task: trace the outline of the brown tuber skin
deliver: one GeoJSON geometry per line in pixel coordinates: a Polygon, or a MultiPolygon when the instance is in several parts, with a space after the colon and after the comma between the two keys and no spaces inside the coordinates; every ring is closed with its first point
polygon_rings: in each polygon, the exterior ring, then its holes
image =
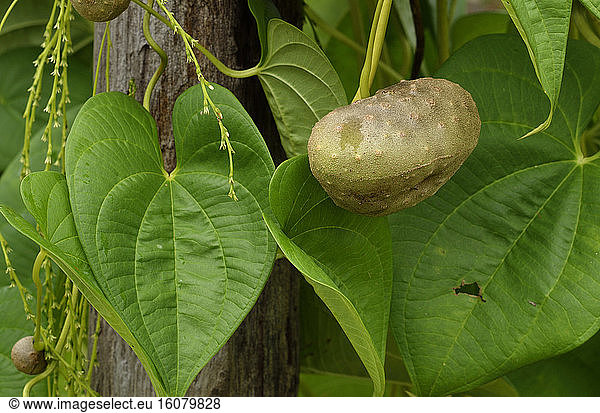
{"type": "Polygon", "coordinates": [[[124,12],[129,7],[130,0],[72,0],[72,5],[81,16],[90,21],[97,22],[106,22],[114,19],[124,12]]]}
{"type": "Polygon", "coordinates": [[[36,375],[41,373],[46,369],[47,363],[45,359],[44,351],[37,352],[33,346],[33,336],[27,336],[16,342],[13,347],[11,353],[11,359],[17,370],[30,375],[36,375]]]}
{"type": "Polygon", "coordinates": [[[328,114],[315,124],[308,143],[308,153],[311,171],[335,203],[339,206],[355,213],[373,216],[387,215],[415,205],[435,193],[459,168],[477,145],[481,124],[477,108],[470,94],[456,83],[443,79],[422,78],[410,81],[404,81],[379,91],[373,96],[336,109],[328,114]]]}

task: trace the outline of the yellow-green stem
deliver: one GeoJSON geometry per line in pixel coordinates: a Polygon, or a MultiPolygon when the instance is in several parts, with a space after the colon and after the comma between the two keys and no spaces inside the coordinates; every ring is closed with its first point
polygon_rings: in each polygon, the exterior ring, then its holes
{"type": "Polygon", "coordinates": [[[91,355],[90,360],[88,365],[87,378],[87,382],[90,383],[97,354],[98,339],[99,337],[101,325],[101,318],[100,314],[97,314],[96,326],[93,338],[94,339],[92,347],[91,355]]]}
{"type": "Polygon", "coordinates": [[[447,0],[437,0],[437,23],[438,57],[440,65],[446,61],[449,56],[449,24],[448,7],[447,0]]]}
{"type": "Polygon", "coordinates": [[[23,389],[23,397],[30,397],[30,392],[33,386],[39,382],[47,378],[54,370],[57,367],[58,363],[57,361],[52,361],[45,371],[31,379],[29,382],[27,382],[23,389]]]}
{"type": "MultiPolygon", "coordinates": [[[[100,64],[102,59],[102,55],[107,35],[109,28],[109,23],[111,22],[107,22],[105,28],[103,36],[100,45],[96,67],[92,95],[93,96],[95,95],[97,91],[97,87],[99,76],[100,64]]],[[[105,63],[108,64],[108,61],[105,63]]]]}
{"type": "MultiPolygon", "coordinates": [[[[240,70],[231,69],[223,63],[210,52],[196,41],[185,31],[180,31],[181,35],[196,48],[220,71],[227,76],[235,78],[247,78],[259,74],[261,68],[257,66],[248,69],[240,70]]],[[[177,30],[170,21],[156,11],[140,0],[131,0],[136,4],[158,19],[168,27],[173,30],[177,30]]]]}
{"type": "Polygon", "coordinates": [[[373,53],[373,48],[380,15],[384,0],[379,0],[373,18],[368,42],[367,47],[367,51],[364,64],[361,73],[359,80],[359,86],[355,96],[352,102],[365,98],[369,96],[370,90],[369,79],[373,53]]]}
{"type": "Polygon", "coordinates": [[[369,77],[369,89],[373,82],[381,55],[382,50],[385,40],[385,36],[391,8],[392,4],[392,0],[384,0],[377,25],[377,30],[375,36],[371,61],[369,77]]]}
{"type": "Polygon", "coordinates": [[[18,1],[19,0],[13,0],[13,1],[9,6],[2,19],[0,22],[0,34],[5,23],[13,9],[16,5],[18,1]]]}
{"type": "Polygon", "coordinates": [[[106,89],[105,87],[106,92],[110,91],[110,52],[112,45],[110,31],[110,22],[107,22],[106,28],[107,36],[107,47],[106,51],[105,72],[105,83],[106,89]]]}
{"type": "MultiPolygon", "coordinates": [[[[150,100],[152,92],[158,80],[164,71],[167,63],[167,55],[157,43],[153,40],[149,27],[150,12],[146,12],[143,21],[143,33],[148,43],[152,48],[160,57],[161,61],[158,68],[153,75],[146,88],[143,100],[143,105],[146,110],[150,111],[150,100]]],[[[152,9],[155,0],[148,0],[147,6],[152,9]]]]}
{"type": "MultiPolygon", "coordinates": [[[[365,49],[358,43],[341,32],[332,27],[307,5],[305,5],[305,13],[319,28],[334,38],[357,52],[363,59],[366,54],[365,49]]],[[[389,65],[383,62],[378,63],[383,71],[384,71],[393,78],[398,81],[404,79],[404,77],[389,65]]]]}
{"type": "Polygon", "coordinates": [[[61,353],[66,343],[71,326],[73,319],[73,314],[69,311],[63,324],[62,330],[56,345],[55,348],[56,353],[59,354],[61,353]]]}
{"type": "Polygon", "coordinates": [[[39,275],[42,264],[46,257],[46,253],[44,250],[40,250],[34,262],[32,273],[32,278],[36,288],[36,312],[35,319],[34,342],[33,346],[36,351],[42,351],[44,348],[44,344],[40,337],[41,331],[42,307],[42,284],[39,275]]]}

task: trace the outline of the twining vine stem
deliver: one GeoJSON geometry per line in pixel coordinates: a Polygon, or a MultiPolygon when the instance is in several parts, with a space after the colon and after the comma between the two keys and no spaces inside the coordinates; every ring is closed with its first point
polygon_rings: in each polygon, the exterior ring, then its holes
{"type": "Polygon", "coordinates": [[[110,44],[111,46],[110,37],[110,22],[107,22],[105,28],[101,42],[99,50],[98,57],[95,74],[93,87],[92,96],[96,95],[97,91],[97,87],[99,75],[101,59],[103,51],[105,44],[107,44],[107,48],[105,61],[106,71],[106,91],[109,91],[109,62],[110,44]],[[108,42],[106,41],[108,37],[108,42]]]}
{"type": "MultiPolygon", "coordinates": [[[[58,364],[58,360],[53,360],[47,367],[45,371],[33,378],[24,386],[23,393],[23,397],[29,397],[31,389],[35,384],[49,376],[54,370],[58,364]]],[[[72,319],[72,314],[73,313],[69,312],[66,319],[60,336],[56,346],[55,347],[55,352],[60,353],[62,350],[66,341],[67,335],[71,325],[72,319]]]]}
{"type": "MultiPolygon", "coordinates": [[[[228,76],[237,77],[247,77],[257,73],[254,69],[242,71],[236,71],[227,67],[212,55],[184,30],[169,10],[164,6],[164,0],[158,0],[157,2],[160,9],[167,17],[165,18],[151,7],[152,2],[147,4],[139,0],[132,0],[137,4],[151,14],[156,17],[180,36],[184,43],[187,61],[193,63],[203,92],[204,106],[203,113],[207,115],[212,111],[217,120],[220,132],[220,149],[228,151],[229,169],[228,177],[229,189],[228,196],[234,200],[238,200],[234,188],[234,172],[233,155],[235,152],[230,140],[230,135],[223,122],[223,115],[219,108],[215,105],[210,96],[207,90],[213,90],[214,86],[209,83],[202,74],[199,63],[193,50],[193,46],[197,48],[220,70],[228,76]]],[[[146,30],[145,34],[150,32],[146,30]]]]}
{"type": "Polygon", "coordinates": [[[361,73],[359,83],[359,87],[353,100],[353,102],[370,96],[370,89],[374,79],[383,46],[392,3],[392,0],[379,0],[375,12],[373,19],[367,47],[367,51],[364,64],[361,73]]]}
{"type": "MultiPolygon", "coordinates": [[[[164,51],[156,42],[151,35],[149,27],[149,21],[150,15],[148,11],[144,14],[143,25],[143,32],[147,42],[159,56],[161,61],[157,69],[150,80],[146,88],[143,99],[143,107],[150,112],[150,100],[152,92],[157,82],[164,71],[168,61],[167,55],[164,51]]],[[[154,0],[148,0],[148,7],[152,8],[154,4],[154,0]]]]}
{"type": "Polygon", "coordinates": [[[34,338],[33,346],[36,351],[42,351],[44,348],[44,344],[41,338],[42,307],[42,295],[43,289],[39,274],[43,263],[46,257],[46,252],[42,249],[41,249],[34,262],[32,273],[32,277],[36,290],[36,305],[34,338]]]}
{"type": "MultiPolygon", "coordinates": [[[[200,51],[217,69],[227,76],[235,78],[245,78],[257,75],[260,71],[260,67],[256,66],[248,69],[240,70],[231,69],[223,63],[209,51],[201,45],[179,26],[163,16],[141,0],[131,0],[151,14],[171,29],[181,35],[184,41],[192,45],[200,51]]],[[[160,1],[158,5],[162,5],[160,1]]]]}
{"type": "Polygon", "coordinates": [[[3,18],[0,22],[0,33],[5,23],[12,11],[15,6],[19,0],[13,0],[11,4],[9,6],[3,17],[3,18]]]}
{"type": "Polygon", "coordinates": [[[440,65],[445,62],[448,58],[450,53],[449,46],[449,21],[448,4],[447,0],[437,0],[437,28],[438,50],[438,57],[440,65]]]}
{"type": "Polygon", "coordinates": [[[30,392],[34,385],[50,376],[56,368],[58,364],[57,360],[53,360],[48,366],[45,371],[40,374],[36,376],[26,383],[23,389],[23,397],[30,397],[30,392]]]}
{"type": "MultiPolygon", "coordinates": [[[[326,33],[357,52],[360,56],[365,57],[366,53],[364,49],[361,45],[345,35],[331,26],[323,19],[309,6],[305,4],[305,15],[322,30],[326,33]]],[[[400,73],[395,70],[389,65],[381,61],[379,64],[382,70],[393,78],[398,81],[404,78],[400,73]]]]}

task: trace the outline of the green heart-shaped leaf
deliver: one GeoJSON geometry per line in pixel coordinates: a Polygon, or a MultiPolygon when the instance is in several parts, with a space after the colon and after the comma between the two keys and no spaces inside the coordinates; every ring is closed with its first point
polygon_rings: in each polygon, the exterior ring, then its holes
{"type": "Polygon", "coordinates": [[[339,78],[326,56],[314,41],[297,28],[279,19],[272,19],[268,21],[266,53],[264,61],[258,72],[258,76],[263,88],[278,128],[283,146],[289,157],[307,153],[307,144],[313,125],[322,117],[334,109],[347,104],[346,94],[339,78]]]}
{"type": "Polygon", "coordinates": [[[231,93],[217,84],[210,97],[221,110],[235,150],[236,191],[240,200],[236,202],[227,197],[228,183],[227,153],[219,150],[220,131],[214,116],[203,114],[204,100],[201,87],[193,87],[179,97],[173,111],[173,123],[178,167],[170,174],[164,172],[154,119],[134,100],[120,93],[108,93],[95,96],[84,105],[72,127],[66,150],[66,174],[74,220],[86,256],[99,287],[155,365],[167,394],[183,395],[198,372],[228,339],[254,304],[269,274],[275,254],[275,245],[262,219],[261,212],[268,209],[267,186],[274,167],[266,146],[250,117],[231,93]]]}
{"type": "Polygon", "coordinates": [[[395,272],[391,322],[408,370],[419,393],[424,395],[445,394],[467,390],[526,364],[566,352],[587,340],[600,327],[600,254],[600,160],[598,155],[586,158],[581,153],[580,137],[600,102],[600,50],[586,43],[574,42],[569,45],[563,88],[552,125],[546,131],[522,140],[517,139],[547,115],[548,103],[528,62],[527,50],[516,36],[493,35],[479,38],[466,45],[447,61],[439,75],[458,83],[472,94],[480,113],[482,128],[479,144],[455,176],[434,196],[414,207],[391,216],[395,272]],[[467,284],[477,282],[484,299],[454,292],[464,279],[467,284]]]}
{"type": "Polygon", "coordinates": [[[287,258],[302,272],[306,279],[337,320],[364,364],[374,383],[374,394],[382,395],[385,387],[384,367],[386,340],[387,336],[392,272],[390,235],[386,218],[372,218],[353,214],[336,206],[310,172],[307,154],[287,160],[278,167],[271,181],[269,197],[276,219],[265,213],[265,219],[274,237],[287,258]]]}
{"type": "Polygon", "coordinates": [[[261,57],[257,66],[260,66],[263,62],[267,55],[267,28],[270,20],[276,18],[281,18],[279,12],[271,0],[248,0],[248,6],[256,21],[259,40],[261,47],[261,57]]]}
{"type": "Polygon", "coordinates": [[[545,130],[551,123],[561,88],[565,58],[566,46],[567,42],[572,4],[570,0],[502,0],[504,5],[526,45],[538,79],[542,86],[545,93],[550,101],[550,106],[546,120],[525,133],[524,136],[545,130]]]}
{"type": "Polygon", "coordinates": [[[29,174],[23,181],[21,188],[23,200],[32,215],[40,225],[43,236],[26,220],[9,207],[0,204],[0,211],[11,226],[45,250],[75,284],[93,306],[133,349],[148,373],[154,387],[158,394],[166,394],[165,387],[153,361],[146,352],[144,347],[140,345],[135,335],[112,306],[100,288],[89,266],[76,232],[68,197],[67,185],[64,176],[55,172],[46,171],[29,174]]]}

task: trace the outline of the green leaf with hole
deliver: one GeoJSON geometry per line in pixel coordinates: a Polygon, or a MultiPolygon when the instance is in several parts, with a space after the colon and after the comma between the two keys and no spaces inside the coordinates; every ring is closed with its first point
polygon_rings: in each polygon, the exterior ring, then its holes
{"type": "MultiPolygon", "coordinates": [[[[372,382],[360,359],[332,314],[314,292],[308,283],[302,282],[300,290],[300,363],[301,368],[299,396],[361,396],[365,397],[372,394],[372,382]]],[[[386,383],[384,396],[404,396],[406,391],[413,392],[411,381],[395,341],[390,335],[386,344],[385,372],[386,383]]],[[[459,395],[478,396],[518,396],[516,389],[503,377],[459,395]]]]}
{"type": "Polygon", "coordinates": [[[524,42],[527,47],[535,72],[544,92],[550,101],[550,108],[544,121],[522,135],[525,137],[544,130],[550,126],[559,96],[562,80],[572,4],[570,0],[501,0],[508,12],[524,42]]]}
{"type": "Polygon", "coordinates": [[[265,213],[265,219],[279,246],[286,256],[303,274],[316,293],[327,306],[349,339],[373,381],[375,395],[383,394],[385,384],[384,369],[385,352],[388,324],[392,270],[389,228],[385,218],[372,218],[353,214],[334,205],[310,171],[307,156],[303,155],[286,161],[279,166],[270,182],[269,197],[274,216],[265,213]]]}
{"type": "Polygon", "coordinates": [[[308,140],[313,126],[319,119],[334,109],[347,104],[346,95],[340,79],[326,56],[314,41],[297,28],[279,19],[272,19],[268,22],[267,33],[266,56],[258,71],[258,76],[276,122],[283,146],[288,156],[292,156],[306,153],[308,140]]]}
{"type": "MultiPolygon", "coordinates": [[[[163,170],[155,122],[135,100],[116,92],[96,95],[84,105],[73,124],[66,149],[67,182],[75,226],[92,273],[95,285],[88,278],[89,290],[86,296],[100,291],[108,305],[108,309],[122,324],[113,326],[136,350],[153,381],[157,393],[183,396],[198,372],[228,339],[254,304],[269,274],[275,254],[275,245],[262,218],[262,212],[269,210],[267,188],[274,167],[265,144],[251,119],[231,93],[215,84],[210,96],[222,112],[235,150],[237,203],[228,197],[228,168],[227,153],[219,150],[220,132],[214,117],[203,114],[203,95],[200,86],[193,87],[179,97],[174,108],[173,121],[178,163],[171,175],[163,170]]],[[[63,253],[58,260],[73,278],[81,268],[63,253]]],[[[47,241],[36,239],[29,228],[27,235],[46,248],[52,248],[47,241]]],[[[11,220],[20,228],[25,224],[12,215],[11,220]]],[[[97,309],[111,323],[101,307],[97,309]]]]}
{"type": "Polygon", "coordinates": [[[480,113],[482,128],[479,144],[455,176],[434,196],[414,207],[391,216],[395,271],[391,324],[408,370],[420,395],[440,395],[465,391],[526,364],[567,352],[584,342],[600,328],[600,191],[600,155],[583,157],[579,139],[600,102],[600,50],[584,42],[571,42],[568,49],[564,83],[552,125],[545,131],[524,140],[517,139],[546,116],[547,100],[528,64],[528,52],[517,36],[493,35],[479,38],[466,45],[448,60],[438,75],[458,83],[472,94],[480,113]],[[478,282],[483,299],[453,292],[463,281],[467,284],[478,282]]]}

